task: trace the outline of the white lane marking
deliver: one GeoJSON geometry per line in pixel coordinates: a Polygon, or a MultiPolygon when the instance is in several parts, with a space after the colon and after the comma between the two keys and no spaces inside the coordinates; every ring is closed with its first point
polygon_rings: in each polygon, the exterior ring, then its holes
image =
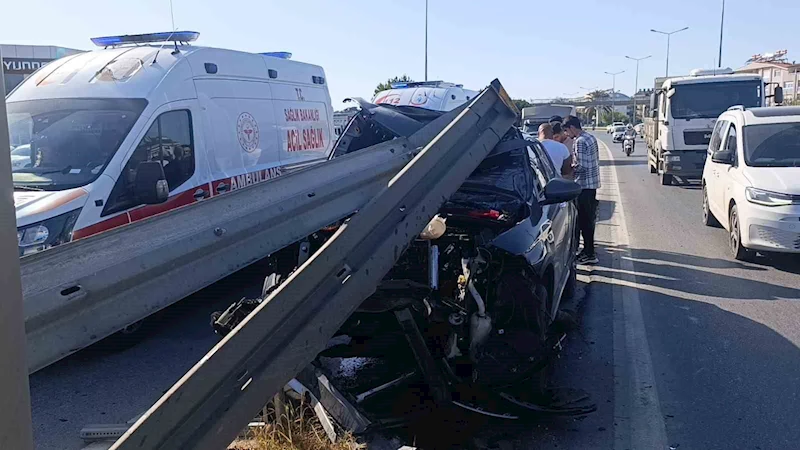
{"type": "MultiPolygon", "coordinates": [[[[631,449],[668,449],[665,422],[661,411],[649,347],[642,314],[637,281],[634,264],[631,258],[629,237],[616,170],[613,165],[601,166],[601,177],[608,182],[598,191],[599,197],[615,202],[613,213],[609,220],[604,222],[611,229],[614,244],[620,249],[612,254],[613,266],[613,285],[612,290],[615,313],[613,322],[614,394],[615,399],[614,410],[615,421],[614,434],[616,450],[631,449]]],[[[610,159],[614,160],[613,154],[606,144],[598,140],[610,159]]],[[[592,276],[593,281],[600,281],[602,277],[592,276]]]]}

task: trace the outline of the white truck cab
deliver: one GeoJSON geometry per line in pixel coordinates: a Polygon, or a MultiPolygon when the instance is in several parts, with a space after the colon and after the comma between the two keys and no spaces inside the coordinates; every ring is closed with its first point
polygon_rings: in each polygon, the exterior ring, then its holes
{"type": "Polygon", "coordinates": [[[703,222],[710,226],[720,225],[728,230],[731,255],[737,259],[747,259],[755,250],[790,253],[800,253],[800,107],[782,107],[748,108],[738,105],[721,114],[715,124],[708,148],[708,158],[703,173],[703,222]]]}
{"type": "Polygon", "coordinates": [[[479,91],[464,89],[463,85],[440,81],[429,81],[425,82],[415,82],[393,83],[390,89],[378,92],[372,99],[373,104],[387,104],[397,106],[411,106],[438,111],[449,111],[469,101],[479,94],[479,91]]]}
{"type": "Polygon", "coordinates": [[[762,106],[764,102],[764,83],[759,75],[747,74],[735,74],[729,69],[718,69],[714,71],[703,71],[698,69],[691,72],[690,76],[667,78],[657,87],[651,99],[650,110],[653,116],[645,121],[651,123],[651,130],[647,131],[647,143],[650,148],[649,163],[651,173],[660,173],[664,185],[671,185],[674,175],[686,179],[698,179],[703,171],[706,151],[716,119],[720,114],[733,105],[742,105],[748,108],[762,106]]]}
{"type": "Polygon", "coordinates": [[[194,32],[170,32],[141,35],[115,36],[92,39],[101,49],[62,58],[43,67],[9,94],[7,103],[18,239],[21,256],[72,240],[85,237],[273,178],[295,168],[325,160],[333,145],[333,112],[324,71],[320,66],[292,61],[288,53],[257,54],[187,45],[199,36],[194,32]]]}

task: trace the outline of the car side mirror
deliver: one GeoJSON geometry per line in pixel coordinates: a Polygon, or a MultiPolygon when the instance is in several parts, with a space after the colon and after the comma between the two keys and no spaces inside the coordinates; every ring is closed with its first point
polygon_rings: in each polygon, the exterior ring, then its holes
{"type": "Polygon", "coordinates": [[[582,188],[578,183],[561,178],[554,178],[545,185],[544,192],[544,200],[538,202],[542,205],[547,205],[567,202],[575,199],[580,195],[582,188]]]}
{"type": "Polygon", "coordinates": [[[137,201],[144,204],[157,204],[162,203],[167,200],[169,193],[169,189],[162,165],[159,161],[146,161],[138,164],[134,181],[134,195],[137,201]]]}
{"type": "Polygon", "coordinates": [[[784,100],[784,94],[783,87],[779,86],[774,87],[773,99],[776,105],[777,104],[782,104],[784,100]]]}
{"type": "Polygon", "coordinates": [[[731,165],[733,164],[734,153],[729,150],[723,150],[721,151],[717,151],[712,154],[712,161],[716,163],[731,165]]]}

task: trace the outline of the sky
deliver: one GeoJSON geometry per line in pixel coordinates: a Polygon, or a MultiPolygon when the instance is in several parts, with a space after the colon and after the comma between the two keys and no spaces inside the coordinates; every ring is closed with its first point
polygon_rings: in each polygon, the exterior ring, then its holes
{"type": "MultiPolygon", "coordinates": [[[[429,0],[428,47],[428,79],[459,83],[470,89],[480,89],[498,77],[513,98],[531,99],[573,96],[587,92],[580,88],[612,88],[612,77],[603,72],[626,71],[616,77],[616,89],[626,94],[634,93],[636,64],[624,57],[653,56],[639,64],[639,88],[652,88],[653,79],[665,72],[666,37],[649,31],[653,28],[667,32],[689,26],[687,30],[671,36],[670,75],[683,75],[695,68],[713,68],[719,51],[721,0],[672,0],[668,2],[631,0],[549,2],[526,0],[429,0]]],[[[342,99],[354,96],[370,98],[377,83],[404,73],[416,80],[424,80],[425,0],[216,0],[173,0],[175,28],[200,32],[199,45],[256,52],[289,50],[295,60],[319,64],[325,69],[335,110],[343,107],[342,99]]],[[[4,20],[0,32],[1,44],[52,45],[91,50],[90,37],[171,30],[170,0],[105,1],[87,0],[8,0],[1,8],[4,20]]],[[[786,49],[790,60],[800,60],[800,39],[793,24],[800,15],[800,0],[726,0],[722,66],[740,67],[754,54],[786,49]]]]}

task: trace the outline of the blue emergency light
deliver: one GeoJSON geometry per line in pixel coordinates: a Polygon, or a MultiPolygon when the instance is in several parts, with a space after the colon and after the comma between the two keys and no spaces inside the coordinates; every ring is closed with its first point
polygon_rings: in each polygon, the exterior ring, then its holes
{"type": "Polygon", "coordinates": [[[460,87],[460,85],[454,85],[451,83],[446,83],[440,80],[438,81],[433,81],[411,82],[401,82],[391,83],[390,86],[394,89],[399,89],[415,87],[460,87]]]}
{"type": "Polygon", "coordinates": [[[288,52],[265,52],[263,53],[259,53],[260,55],[279,58],[282,59],[291,59],[292,55],[292,53],[288,52]]]}
{"type": "Polygon", "coordinates": [[[171,32],[164,32],[141,34],[129,35],[111,36],[91,38],[91,41],[97,46],[102,47],[106,47],[127,44],[156,43],[161,42],[192,42],[197,40],[199,36],[199,32],[189,31],[175,31],[171,32]]]}

